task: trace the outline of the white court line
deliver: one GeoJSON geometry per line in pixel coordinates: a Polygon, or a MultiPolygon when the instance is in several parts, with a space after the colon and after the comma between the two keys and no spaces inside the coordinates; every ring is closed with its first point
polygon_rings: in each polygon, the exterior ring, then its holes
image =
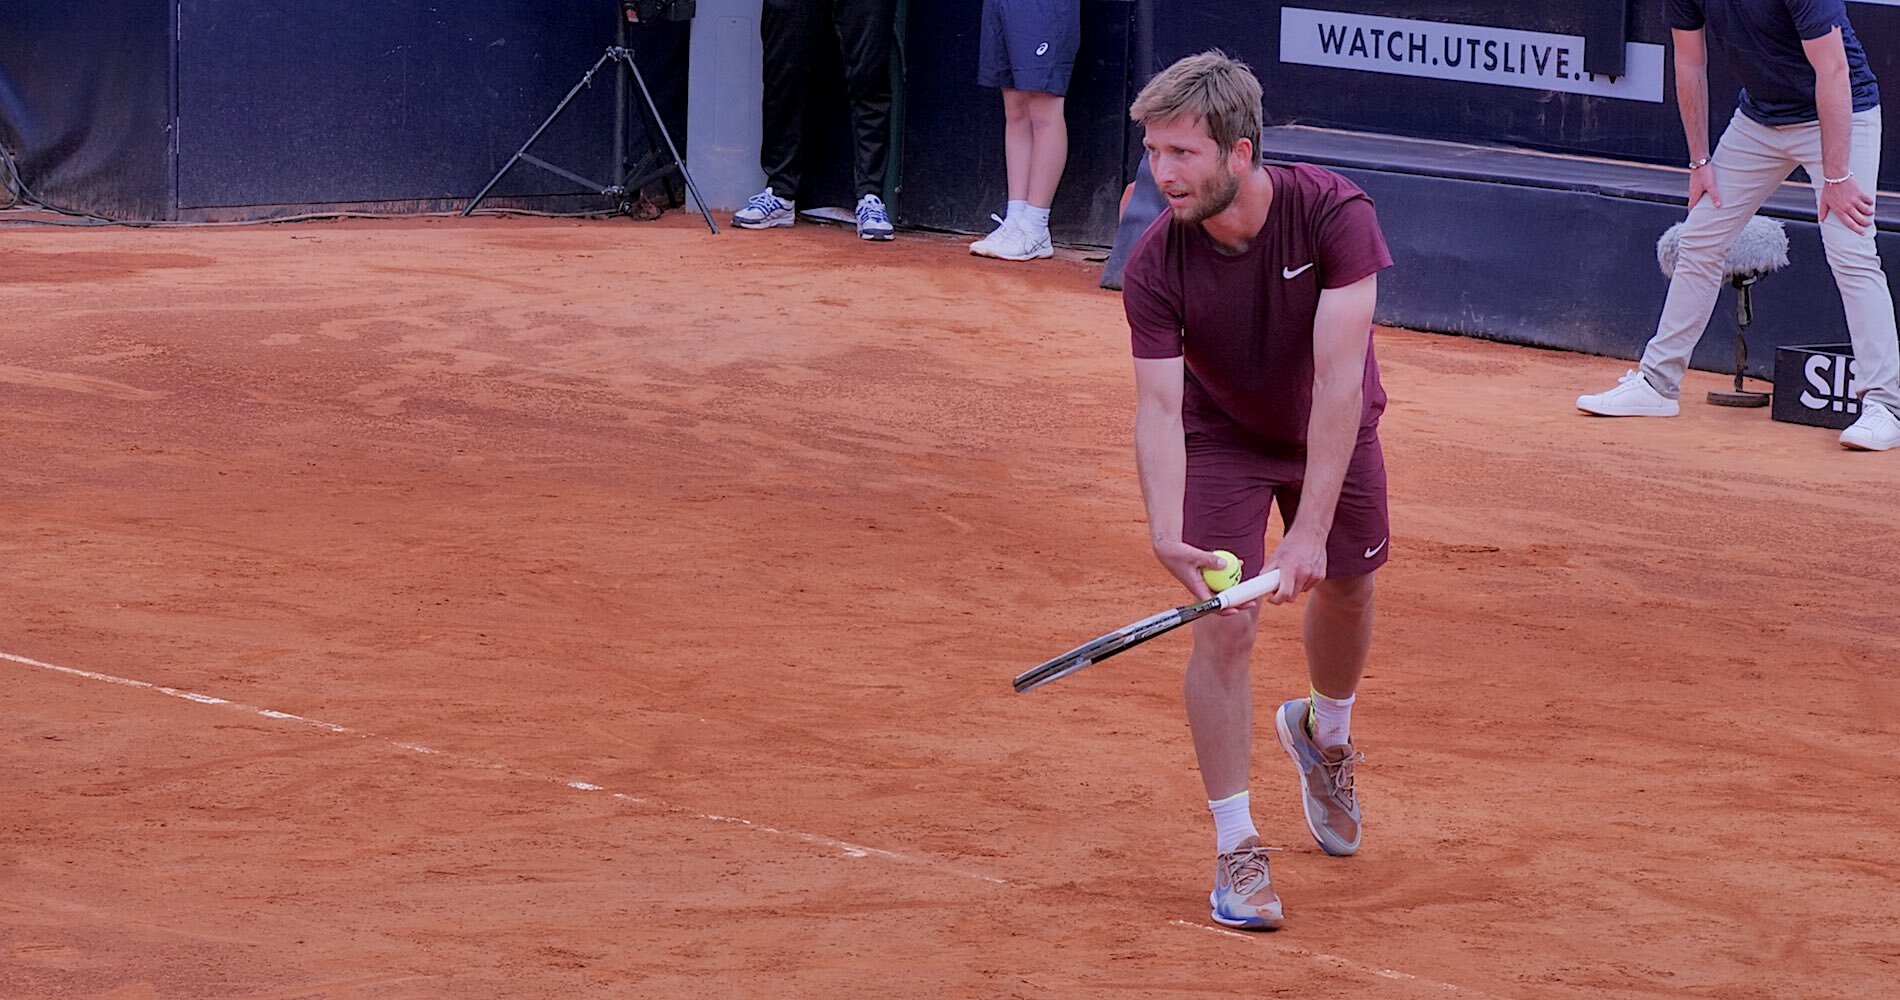
{"type": "Polygon", "coordinates": [[[1273,932],[1245,932],[1176,919],[1169,922],[1175,926],[1266,944],[1278,951],[1303,957],[1339,968],[1358,972],[1381,978],[1415,982],[1421,985],[1469,995],[1486,996],[1491,995],[1467,990],[1454,984],[1424,978],[1385,968],[1367,965],[1337,956],[1284,943],[1276,938],[1273,932]]]}
{"type": "MultiPolygon", "coordinates": [[[[907,855],[820,835],[762,825],[747,819],[700,812],[627,793],[610,791],[604,786],[582,780],[557,778],[474,757],[419,745],[324,721],[122,677],[61,666],[0,651],[0,660],[89,680],[154,692],[194,703],[245,712],[278,721],[292,722],[331,733],[376,741],[406,752],[438,757],[465,766],[507,773],[541,782],[553,782],[582,792],[606,792],[615,799],[705,821],[736,825],[833,849],[853,858],[872,857],[935,868],[964,877],[1001,885],[1012,884],[1003,879],[955,867],[936,857],[907,855]]],[[[1449,984],[1272,941],[1270,935],[1234,931],[1176,919],[1169,922],[1172,926],[1270,944],[1276,950],[1381,978],[1410,981],[1468,995],[1491,996],[1449,984]]]]}
{"type": "MultiPolygon", "coordinates": [[[[373,740],[407,752],[439,757],[465,766],[508,773],[537,781],[552,782],[580,791],[595,792],[609,791],[605,786],[581,780],[558,778],[495,762],[381,736],[377,734],[280,711],[255,707],[211,696],[127,678],[61,666],[0,651],[0,660],[104,683],[161,693],[167,696],[199,704],[222,707],[280,721],[293,722],[335,734],[373,740]]],[[[864,846],[825,836],[762,825],[746,819],[699,812],[639,796],[613,792],[614,799],[708,821],[741,826],[830,848],[852,857],[876,857],[935,868],[958,875],[995,884],[1009,884],[1005,880],[983,873],[960,869],[937,858],[911,855],[864,846]]]]}

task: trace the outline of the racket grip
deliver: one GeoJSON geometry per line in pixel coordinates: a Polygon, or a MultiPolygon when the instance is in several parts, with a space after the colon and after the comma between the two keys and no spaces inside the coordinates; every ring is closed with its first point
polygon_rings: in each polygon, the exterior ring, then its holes
{"type": "Polygon", "coordinates": [[[1230,608],[1255,600],[1276,589],[1279,585],[1280,573],[1278,569],[1272,569],[1240,583],[1216,595],[1222,609],[1230,608]]]}

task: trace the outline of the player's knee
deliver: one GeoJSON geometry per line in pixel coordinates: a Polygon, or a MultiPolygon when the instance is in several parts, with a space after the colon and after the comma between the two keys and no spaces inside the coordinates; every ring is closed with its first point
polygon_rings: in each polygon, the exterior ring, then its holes
{"type": "Polygon", "coordinates": [[[1369,573],[1355,577],[1323,580],[1315,589],[1314,599],[1323,602],[1328,613],[1343,615],[1359,615],[1367,613],[1371,610],[1374,598],[1374,574],[1369,573]]]}
{"type": "Polygon", "coordinates": [[[1193,642],[1197,657],[1221,669],[1245,669],[1253,647],[1257,630],[1249,615],[1239,615],[1206,618],[1196,623],[1193,642]]]}

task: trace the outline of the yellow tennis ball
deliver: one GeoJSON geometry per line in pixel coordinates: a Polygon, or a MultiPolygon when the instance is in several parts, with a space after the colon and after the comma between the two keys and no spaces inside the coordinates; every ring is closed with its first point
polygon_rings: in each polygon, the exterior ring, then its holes
{"type": "Polygon", "coordinates": [[[1219,593],[1236,585],[1241,579],[1242,570],[1241,561],[1231,552],[1224,550],[1215,550],[1213,554],[1225,560],[1220,568],[1201,568],[1201,575],[1212,592],[1219,593]]]}

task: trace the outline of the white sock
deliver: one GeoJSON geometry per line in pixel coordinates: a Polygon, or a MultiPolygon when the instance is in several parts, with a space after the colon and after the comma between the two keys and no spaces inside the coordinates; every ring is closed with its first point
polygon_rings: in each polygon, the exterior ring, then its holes
{"type": "Polygon", "coordinates": [[[1244,791],[1217,801],[1208,801],[1208,807],[1216,822],[1217,853],[1229,853],[1248,837],[1257,836],[1257,831],[1251,817],[1249,792],[1244,791]]]}
{"type": "Polygon", "coordinates": [[[1027,200],[1012,200],[1007,202],[1005,222],[1012,223],[1019,220],[1023,212],[1028,206],[1027,200]]]}
{"type": "Polygon", "coordinates": [[[1039,208],[1025,203],[1020,221],[1035,231],[1042,231],[1047,229],[1050,215],[1050,209],[1046,207],[1039,208]]]}
{"type": "Polygon", "coordinates": [[[1315,743],[1322,748],[1350,743],[1350,726],[1351,710],[1356,698],[1356,693],[1342,700],[1331,699],[1310,688],[1311,703],[1309,724],[1315,743]]]}

